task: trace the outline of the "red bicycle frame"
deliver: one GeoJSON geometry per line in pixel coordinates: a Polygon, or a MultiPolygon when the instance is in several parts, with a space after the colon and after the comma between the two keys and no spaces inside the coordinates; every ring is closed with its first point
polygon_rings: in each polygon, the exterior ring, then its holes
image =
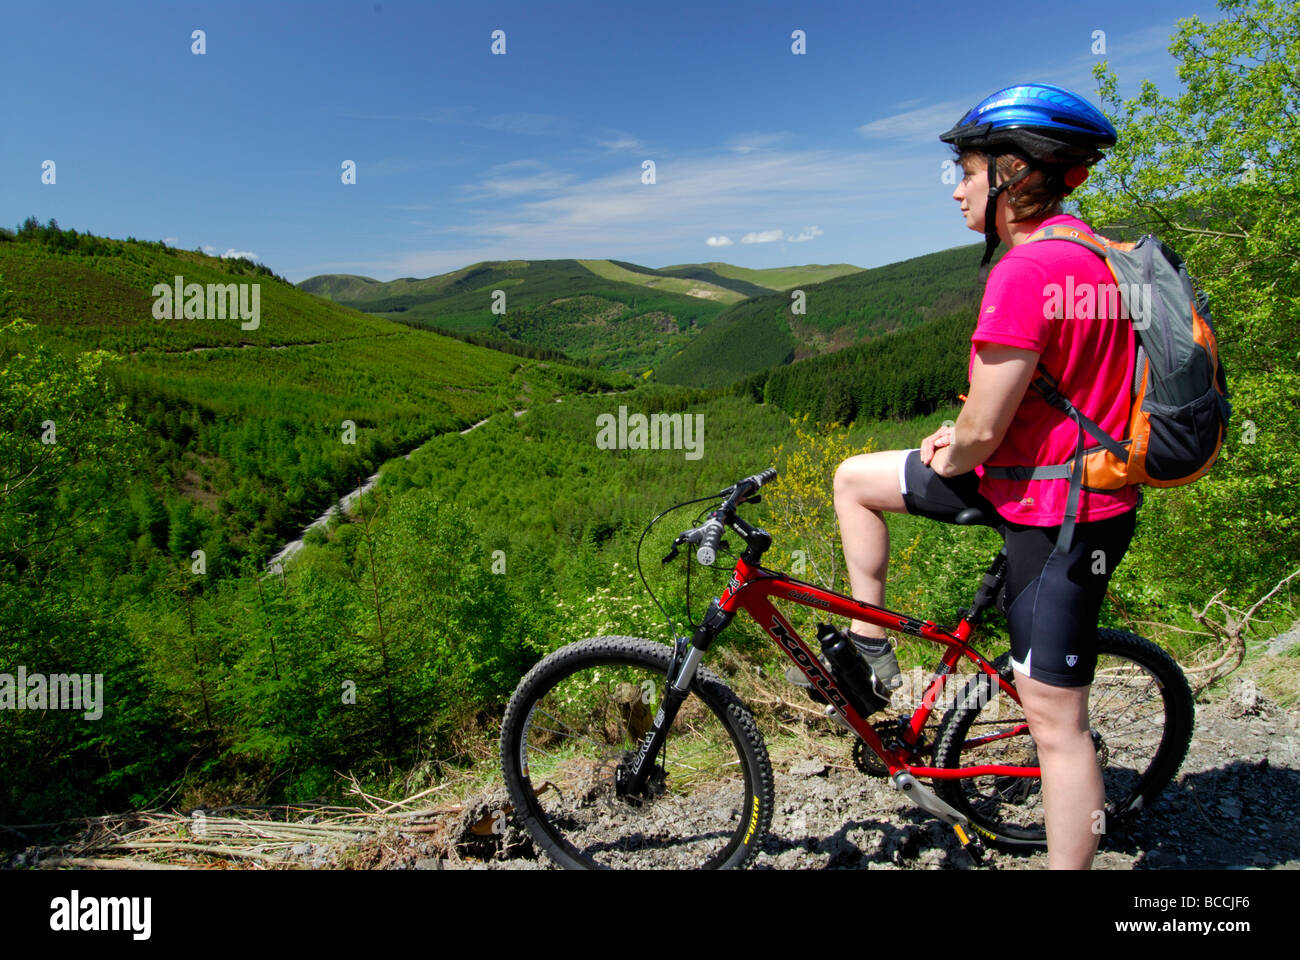
{"type": "MultiPolygon", "coordinates": [[[[1014,685],[1007,682],[989,662],[969,645],[973,624],[963,617],[951,633],[930,621],[923,621],[835,593],[751,563],[742,556],[738,559],[732,578],[717,605],[729,617],[742,608],[778,643],[826,700],[837,709],[852,730],[886,763],[891,777],[902,770],[920,778],[953,779],[990,775],[1018,777],[1040,777],[1040,767],[983,765],[942,768],[909,765],[917,756],[915,750],[895,750],[886,746],[871,725],[855,710],[817,658],[770,600],[777,597],[846,618],[861,620],[946,645],[940,667],[928,685],[921,704],[908,721],[904,742],[913,748],[951,674],[963,655],[996,680],[1000,689],[1019,703],[1014,685]]],[[[1028,733],[1027,725],[1022,722],[1005,731],[967,741],[968,746],[1028,733]]]]}

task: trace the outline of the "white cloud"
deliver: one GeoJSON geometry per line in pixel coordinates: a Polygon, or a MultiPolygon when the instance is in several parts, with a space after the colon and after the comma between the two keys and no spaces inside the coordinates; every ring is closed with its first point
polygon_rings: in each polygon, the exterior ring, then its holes
{"type": "MultiPolygon", "coordinates": [[[[615,257],[649,262],[658,255],[672,256],[701,237],[716,236],[717,224],[763,220],[776,223],[824,224],[850,230],[900,216],[899,210],[945,202],[952,188],[941,185],[934,166],[918,164],[905,150],[768,150],[741,155],[730,152],[676,158],[670,166],[660,165],[657,184],[641,184],[636,167],[593,178],[574,177],[549,195],[505,196],[491,205],[462,205],[463,217],[449,221],[442,218],[414,223],[436,239],[423,249],[394,248],[390,255],[359,261],[318,263],[304,266],[305,273],[348,272],[383,278],[440,274],[480,260],[615,257]]],[[[784,230],[770,230],[770,241],[784,240],[784,230]]]]}
{"type": "Polygon", "coordinates": [[[787,242],[806,242],[824,234],[823,230],[816,226],[806,226],[797,236],[786,236],[787,242]]]}
{"type": "Polygon", "coordinates": [[[220,256],[224,259],[246,259],[254,261],[260,261],[260,257],[256,253],[249,251],[238,251],[230,247],[220,256]]]}
{"type": "Polygon", "coordinates": [[[596,140],[597,144],[610,152],[641,151],[645,150],[644,144],[637,138],[628,136],[624,136],[613,140],[596,140]]]}
{"type": "Polygon", "coordinates": [[[205,244],[201,246],[202,251],[210,256],[217,256],[217,248],[210,245],[205,244]]]}
{"type": "Polygon", "coordinates": [[[175,247],[179,243],[179,239],[175,237],[163,237],[163,243],[169,246],[175,247]]]}
{"type": "Polygon", "coordinates": [[[1174,30],[1174,24],[1159,23],[1125,32],[1107,31],[1107,57],[1090,54],[1090,40],[1081,41],[1079,55],[1073,58],[1040,63],[1036,66],[1022,65],[1015,73],[969,90],[964,98],[925,106],[917,98],[895,103],[896,113],[859,126],[856,131],[865,137],[931,144],[943,150],[937,136],[951,127],[971,108],[994,91],[1025,77],[1061,85],[1078,93],[1097,106],[1097,84],[1091,73],[1095,64],[1105,58],[1120,81],[1122,95],[1135,96],[1140,77],[1150,77],[1167,95],[1179,88],[1174,59],[1166,53],[1174,30]]]}
{"type": "Polygon", "coordinates": [[[553,114],[529,112],[512,112],[491,116],[476,124],[486,128],[515,134],[539,136],[563,134],[571,128],[568,118],[553,114]]]}
{"type": "Polygon", "coordinates": [[[783,238],[783,231],[779,229],[757,232],[751,232],[743,236],[741,240],[742,244],[765,243],[779,241],[783,238]]]}
{"type": "Polygon", "coordinates": [[[479,182],[462,188],[465,197],[511,197],[523,194],[558,190],[575,181],[574,175],[555,170],[542,161],[526,159],[513,161],[493,166],[479,182]]]}
{"type": "Polygon", "coordinates": [[[729,142],[729,149],[742,155],[770,147],[788,138],[788,133],[747,133],[738,135],[729,142]]]}
{"type": "Polygon", "coordinates": [[[719,236],[709,236],[706,241],[707,245],[715,247],[732,246],[733,242],[729,237],[723,235],[719,236]]]}
{"type": "Polygon", "coordinates": [[[970,101],[952,101],[908,110],[859,126],[856,131],[863,136],[873,139],[890,139],[914,142],[932,142],[940,149],[939,135],[953,126],[978,100],[978,96],[970,101]]]}

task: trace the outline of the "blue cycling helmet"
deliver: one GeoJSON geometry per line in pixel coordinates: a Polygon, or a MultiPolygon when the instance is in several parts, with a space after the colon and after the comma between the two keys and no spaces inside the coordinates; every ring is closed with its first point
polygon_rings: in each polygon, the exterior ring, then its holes
{"type": "Polygon", "coordinates": [[[986,213],[986,247],[980,269],[986,268],[999,241],[996,229],[996,202],[999,194],[1038,167],[1070,167],[1064,179],[1068,191],[1086,179],[1086,168],[1104,157],[1100,150],[1114,146],[1118,134],[1103,114],[1079,95],[1052,83],[1031,83],[1007,87],[992,94],[966,113],[953,127],[939,137],[959,150],[980,150],[988,161],[989,192],[986,213]],[[1025,161],[1029,166],[1004,183],[996,184],[996,156],[1011,152],[1025,161]]]}

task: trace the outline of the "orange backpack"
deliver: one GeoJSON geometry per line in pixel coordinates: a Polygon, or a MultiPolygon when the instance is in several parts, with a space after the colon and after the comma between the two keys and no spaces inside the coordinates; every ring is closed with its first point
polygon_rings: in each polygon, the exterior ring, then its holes
{"type": "Polygon", "coordinates": [[[1103,257],[1117,283],[1111,302],[1132,322],[1136,341],[1128,423],[1124,437],[1117,440],[1084,415],[1057,389],[1059,385],[1041,364],[1031,387],[1080,426],[1075,456],[1067,463],[1032,467],[985,467],[985,475],[1019,480],[1070,479],[1070,489],[1057,543],[1058,551],[1069,552],[1081,489],[1108,491],[1135,484],[1166,487],[1191,483],[1205,474],[1218,458],[1231,412],[1225,369],[1220,359],[1206,294],[1194,286],[1180,257],[1150,234],[1134,242],[1116,242],[1072,228],[1052,226],[1033,233],[1027,241],[1062,240],[1081,245],[1103,257]],[[1084,449],[1085,430],[1100,445],[1084,449]]]}

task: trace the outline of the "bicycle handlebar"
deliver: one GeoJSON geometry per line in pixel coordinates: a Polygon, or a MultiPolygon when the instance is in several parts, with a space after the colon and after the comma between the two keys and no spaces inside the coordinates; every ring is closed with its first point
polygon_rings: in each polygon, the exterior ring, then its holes
{"type": "Polygon", "coordinates": [[[736,506],[750,497],[757,489],[777,478],[777,471],[774,467],[743,479],[719,494],[726,497],[721,506],[712,512],[704,525],[685,532],[675,542],[699,542],[696,558],[701,565],[712,566],[716,558],[717,549],[726,525],[731,521],[736,506]]]}
{"type": "Polygon", "coordinates": [[[719,544],[724,527],[723,523],[715,517],[710,517],[704,526],[701,544],[697,551],[696,558],[701,565],[712,566],[716,558],[716,551],[719,544]]]}

